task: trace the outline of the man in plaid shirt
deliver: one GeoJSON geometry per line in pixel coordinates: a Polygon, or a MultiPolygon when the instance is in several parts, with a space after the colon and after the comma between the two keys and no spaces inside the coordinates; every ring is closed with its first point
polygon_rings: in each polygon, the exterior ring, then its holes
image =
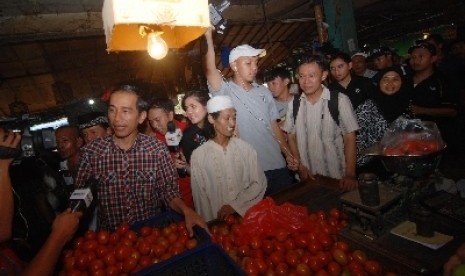
{"type": "Polygon", "coordinates": [[[99,229],[115,230],[120,223],[126,222],[131,223],[148,218],[158,213],[163,205],[168,206],[185,216],[186,225],[191,233],[195,224],[207,229],[205,221],[192,209],[186,206],[179,193],[177,172],[166,145],[148,136],[138,132],[138,125],[143,123],[147,115],[148,104],[141,95],[142,91],[134,85],[123,85],[113,90],[110,98],[108,112],[108,119],[114,134],[106,137],[97,139],[83,147],[79,169],[76,181],[76,187],[82,187],[90,177],[98,180],[100,184],[98,188],[99,220],[99,229]]]}

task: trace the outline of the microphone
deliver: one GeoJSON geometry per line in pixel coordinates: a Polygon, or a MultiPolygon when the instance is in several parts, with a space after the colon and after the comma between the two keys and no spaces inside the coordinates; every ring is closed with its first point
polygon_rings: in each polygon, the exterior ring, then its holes
{"type": "Polygon", "coordinates": [[[165,135],[166,142],[169,149],[172,153],[178,154],[180,150],[179,145],[182,138],[182,134],[181,129],[177,128],[176,127],[174,123],[175,122],[169,122],[167,127],[168,131],[165,135]]]}
{"type": "Polygon", "coordinates": [[[98,181],[94,179],[89,179],[86,183],[84,187],[79,189],[74,190],[69,199],[69,207],[71,208],[72,212],[81,212],[83,213],[89,208],[93,201],[95,192],[97,187],[98,181]]]}
{"type": "MultiPolygon", "coordinates": [[[[179,145],[181,141],[182,137],[182,133],[181,129],[177,128],[176,127],[173,121],[172,121],[168,123],[167,128],[168,131],[165,135],[166,142],[169,150],[177,158],[179,157],[180,149],[179,145]]],[[[186,169],[177,169],[178,174],[181,178],[187,175],[187,173],[186,169]]]]}

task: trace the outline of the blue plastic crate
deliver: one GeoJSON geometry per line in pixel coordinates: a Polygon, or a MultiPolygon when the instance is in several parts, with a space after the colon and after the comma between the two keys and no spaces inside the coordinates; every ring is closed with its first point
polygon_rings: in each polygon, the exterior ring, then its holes
{"type": "MultiPolygon", "coordinates": [[[[142,227],[147,225],[159,228],[165,227],[171,223],[175,222],[179,222],[184,220],[184,216],[174,211],[170,210],[159,214],[145,220],[139,221],[132,224],[131,228],[136,231],[139,231],[142,227]]],[[[211,238],[209,234],[203,229],[195,225],[193,229],[194,231],[194,237],[198,242],[198,246],[206,243],[211,242],[211,238]]]]}
{"type": "Polygon", "coordinates": [[[245,275],[244,271],[226,254],[224,250],[217,245],[212,243],[208,243],[187,252],[184,252],[166,261],[140,271],[133,275],[138,276],[158,275],[175,276],[206,276],[210,275],[215,276],[240,276],[245,275]]]}

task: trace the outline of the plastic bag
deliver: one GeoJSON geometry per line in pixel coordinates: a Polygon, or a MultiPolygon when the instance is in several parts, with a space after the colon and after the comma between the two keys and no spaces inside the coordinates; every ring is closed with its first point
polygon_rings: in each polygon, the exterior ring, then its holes
{"type": "Polygon", "coordinates": [[[272,198],[267,197],[249,209],[244,216],[241,224],[239,242],[241,244],[248,244],[252,237],[266,237],[273,236],[276,230],[285,230],[290,234],[307,230],[308,226],[308,212],[307,208],[288,203],[284,203],[281,205],[277,205],[272,198]]]}
{"type": "Polygon", "coordinates": [[[422,121],[418,119],[409,119],[402,117],[400,117],[392,123],[386,131],[381,141],[382,154],[386,156],[418,156],[425,155],[439,151],[443,149],[445,145],[438,128],[434,122],[428,121],[422,121]]]}

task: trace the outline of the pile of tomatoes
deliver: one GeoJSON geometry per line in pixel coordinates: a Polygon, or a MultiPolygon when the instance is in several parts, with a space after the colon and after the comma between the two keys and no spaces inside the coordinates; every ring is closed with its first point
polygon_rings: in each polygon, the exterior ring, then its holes
{"type": "MultiPolygon", "coordinates": [[[[249,275],[374,275],[383,275],[382,267],[378,261],[370,259],[362,250],[351,250],[346,241],[338,240],[337,233],[347,225],[347,217],[338,208],[333,208],[327,213],[320,211],[308,214],[308,219],[311,226],[306,232],[292,232],[282,229],[275,229],[274,233],[265,237],[253,237],[248,244],[240,244],[241,218],[236,216],[230,216],[223,222],[213,225],[210,230],[213,236],[213,241],[220,245],[237,264],[249,275]]],[[[396,275],[393,273],[384,273],[384,275],[396,275]]]]}
{"type": "Polygon", "coordinates": [[[137,232],[131,229],[128,224],[123,224],[119,225],[115,232],[101,231],[96,232],[92,231],[87,231],[83,236],[78,238],[73,241],[72,249],[65,250],[63,254],[63,268],[60,275],[125,275],[139,271],[152,265],[168,259],[186,250],[192,249],[198,245],[198,241],[194,238],[190,238],[184,222],[183,222],[172,223],[160,228],[147,225],[140,228],[137,232]]]}
{"type": "Polygon", "coordinates": [[[406,139],[396,144],[391,146],[386,146],[383,150],[383,155],[388,156],[423,155],[430,154],[442,150],[444,146],[442,142],[435,140],[411,139],[406,139]]]}

